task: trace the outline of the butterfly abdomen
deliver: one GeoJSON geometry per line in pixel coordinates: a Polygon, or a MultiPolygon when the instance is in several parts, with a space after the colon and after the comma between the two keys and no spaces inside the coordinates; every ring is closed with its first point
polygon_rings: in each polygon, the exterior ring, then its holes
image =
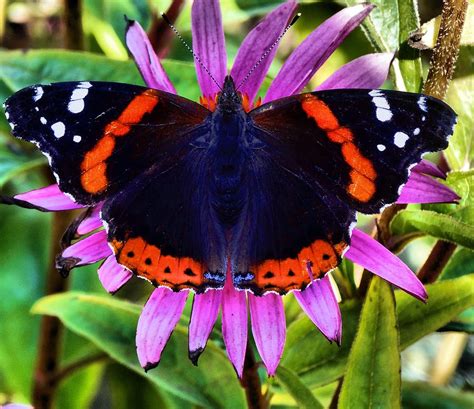
{"type": "Polygon", "coordinates": [[[212,130],[211,143],[209,147],[211,191],[212,206],[217,215],[220,222],[226,226],[231,226],[237,222],[245,202],[245,166],[248,148],[245,145],[245,128],[246,118],[244,112],[235,112],[230,114],[225,112],[216,111],[213,115],[212,120],[212,130]]]}

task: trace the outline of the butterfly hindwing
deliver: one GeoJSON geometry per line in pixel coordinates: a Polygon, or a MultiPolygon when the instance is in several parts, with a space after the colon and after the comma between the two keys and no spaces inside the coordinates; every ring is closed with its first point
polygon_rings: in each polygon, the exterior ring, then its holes
{"type": "Polygon", "coordinates": [[[250,289],[257,293],[272,291],[283,293],[293,288],[302,289],[314,278],[320,277],[337,266],[343,253],[350,244],[350,231],[357,211],[376,214],[384,206],[397,200],[402,185],[407,181],[410,166],[420,161],[423,153],[444,149],[455,125],[455,114],[446,104],[433,98],[416,94],[377,90],[334,90],[303,94],[273,101],[250,112],[251,124],[250,131],[260,146],[252,153],[250,162],[253,188],[248,197],[248,207],[244,219],[241,237],[250,237],[246,247],[238,243],[235,248],[234,286],[250,289]]]}
{"type": "Polygon", "coordinates": [[[98,82],[68,82],[48,85],[37,85],[20,90],[5,102],[5,110],[14,135],[20,138],[36,144],[49,159],[53,171],[58,179],[61,190],[69,194],[79,203],[89,205],[97,203],[116,191],[153,164],[173,160],[174,153],[180,154],[209,113],[205,108],[189,100],[164,92],[126,84],[98,82]]]}
{"type": "Polygon", "coordinates": [[[185,157],[164,172],[151,168],[133,181],[122,191],[106,202],[102,211],[102,216],[109,226],[108,235],[120,263],[158,286],[167,286],[175,290],[191,288],[199,292],[211,287],[222,287],[225,280],[225,240],[209,204],[209,190],[206,176],[209,168],[204,149],[194,149],[185,157]]]}
{"type": "Polygon", "coordinates": [[[256,295],[271,291],[283,294],[294,289],[303,289],[313,280],[319,278],[339,264],[343,253],[350,241],[349,227],[355,220],[355,211],[329,189],[316,179],[308,177],[284,157],[276,155],[265,149],[261,148],[254,151],[248,164],[249,170],[248,195],[246,208],[238,225],[240,229],[236,234],[233,251],[234,269],[234,286],[243,289],[251,289],[256,295]]]}

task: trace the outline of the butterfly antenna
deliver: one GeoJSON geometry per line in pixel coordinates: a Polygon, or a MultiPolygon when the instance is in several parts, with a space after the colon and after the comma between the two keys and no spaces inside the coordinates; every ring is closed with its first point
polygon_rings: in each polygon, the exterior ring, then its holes
{"type": "Polygon", "coordinates": [[[275,47],[276,47],[287,32],[296,22],[300,17],[302,13],[297,13],[289,24],[284,30],[277,38],[273,44],[266,50],[255,64],[249,71],[246,76],[245,76],[237,87],[237,90],[246,82],[253,73],[258,66],[263,62],[275,47]]]}
{"type": "Polygon", "coordinates": [[[182,36],[176,28],[171,22],[165,13],[161,13],[161,15],[163,19],[168,25],[178,38],[188,51],[192,54],[195,59],[199,64],[205,71],[221,91],[223,90],[215,78],[211,73],[210,71],[205,65],[200,58],[192,49],[184,39],[182,36]]]}

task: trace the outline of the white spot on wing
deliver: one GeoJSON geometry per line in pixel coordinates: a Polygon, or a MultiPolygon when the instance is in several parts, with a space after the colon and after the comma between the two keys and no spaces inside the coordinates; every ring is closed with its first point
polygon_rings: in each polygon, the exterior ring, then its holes
{"type": "Polygon", "coordinates": [[[372,97],[372,101],[376,108],[376,116],[379,121],[384,122],[391,120],[393,115],[390,110],[390,106],[387,99],[381,90],[373,90],[368,93],[372,97]]]}
{"type": "Polygon", "coordinates": [[[378,144],[377,147],[378,150],[382,152],[385,151],[386,148],[385,145],[381,144],[378,144]]]}
{"type": "Polygon", "coordinates": [[[421,110],[425,112],[429,112],[428,111],[426,104],[426,97],[422,96],[418,99],[418,102],[417,102],[421,110]]]}
{"type": "Polygon", "coordinates": [[[76,100],[85,98],[89,92],[88,89],[82,88],[78,88],[74,90],[71,97],[71,100],[76,100]]]}
{"type": "Polygon", "coordinates": [[[80,135],[76,135],[73,137],[73,141],[77,143],[81,142],[82,138],[80,135]]]}
{"type": "Polygon", "coordinates": [[[415,136],[420,134],[420,128],[415,128],[415,131],[414,129],[413,133],[415,136]]]}
{"type": "Polygon", "coordinates": [[[68,106],[68,110],[72,113],[78,113],[82,112],[85,106],[84,98],[88,95],[89,91],[88,90],[92,85],[87,82],[81,82],[76,89],[73,90],[68,106]]]}
{"type": "Polygon", "coordinates": [[[406,143],[409,138],[409,136],[403,132],[396,132],[394,136],[394,143],[397,147],[402,148],[404,147],[406,143]]]}
{"type": "Polygon", "coordinates": [[[41,116],[40,121],[43,125],[47,124],[47,122],[46,118],[42,117],[41,116]]]}
{"type": "Polygon", "coordinates": [[[78,113],[82,112],[85,106],[84,100],[82,99],[79,99],[75,100],[71,100],[68,105],[68,110],[72,113],[78,113]]]}
{"type": "Polygon", "coordinates": [[[390,107],[386,98],[384,97],[374,97],[372,100],[374,104],[375,104],[377,108],[381,108],[390,109],[390,107]]]}
{"type": "Polygon", "coordinates": [[[39,108],[37,107],[35,107],[35,111],[39,112],[39,108]]]}
{"type": "Polygon", "coordinates": [[[377,108],[376,112],[376,116],[378,120],[384,122],[389,121],[392,117],[393,116],[391,111],[387,109],[381,108],[377,108]]]}
{"type": "Polygon", "coordinates": [[[53,129],[54,135],[55,137],[59,139],[60,138],[63,136],[64,136],[66,128],[63,122],[57,122],[52,125],[51,126],[52,131],[53,129]]]}
{"type": "Polygon", "coordinates": [[[370,97],[371,96],[374,97],[382,96],[383,94],[381,90],[378,90],[376,89],[369,92],[370,97]]]}
{"type": "Polygon", "coordinates": [[[8,120],[10,116],[8,112],[6,110],[5,115],[6,119],[8,120]]]}
{"type": "Polygon", "coordinates": [[[33,100],[36,102],[41,99],[44,93],[43,87],[39,86],[35,88],[35,95],[33,96],[33,100]]]}

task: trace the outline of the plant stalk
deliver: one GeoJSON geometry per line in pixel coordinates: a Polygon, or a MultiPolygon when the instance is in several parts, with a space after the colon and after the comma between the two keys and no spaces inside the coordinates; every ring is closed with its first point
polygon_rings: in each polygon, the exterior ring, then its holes
{"type": "Polygon", "coordinates": [[[268,409],[268,402],[262,392],[261,382],[258,373],[258,364],[257,364],[250,340],[247,341],[246,358],[245,356],[243,375],[241,381],[242,386],[245,390],[249,409],[268,409]]]}
{"type": "MultiPolygon", "coordinates": [[[[35,409],[50,409],[53,405],[54,393],[57,383],[57,373],[60,360],[63,328],[58,318],[44,315],[41,319],[39,338],[38,355],[35,369],[32,401],[35,409]]],[[[68,291],[68,280],[60,276],[56,268],[56,255],[61,252],[61,239],[64,232],[72,221],[73,214],[69,212],[58,212],[53,214],[52,237],[51,243],[50,260],[46,280],[46,288],[45,295],[50,295],[68,291]]],[[[83,48],[82,11],[82,0],[64,0],[65,46],[69,49],[79,50],[83,48]]],[[[48,171],[48,176],[53,184],[51,173],[48,171]]]]}
{"type": "MultiPolygon", "coordinates": [[[[54,378],[58,367],[61,350],[62,333],[63,331],[61,324],[58,318],[50,316],[43,316],[41,320],[39,337],[38,356],[34,376],[33,394],[32,401],[35,409],[48,409],[52,407],[53,403],[54,391],[56,384],[54,378]]],[[[63,292],[67,290],[68,286],[68,281],[60,276],[55,266],[55,257],[61,251],[60,246],[61,237],[71,221],[71,213],[59,212],[53,214],[52,245],[50,259],[46,280],[46,288],[45,295],[49,295],[63,292]]]]}

